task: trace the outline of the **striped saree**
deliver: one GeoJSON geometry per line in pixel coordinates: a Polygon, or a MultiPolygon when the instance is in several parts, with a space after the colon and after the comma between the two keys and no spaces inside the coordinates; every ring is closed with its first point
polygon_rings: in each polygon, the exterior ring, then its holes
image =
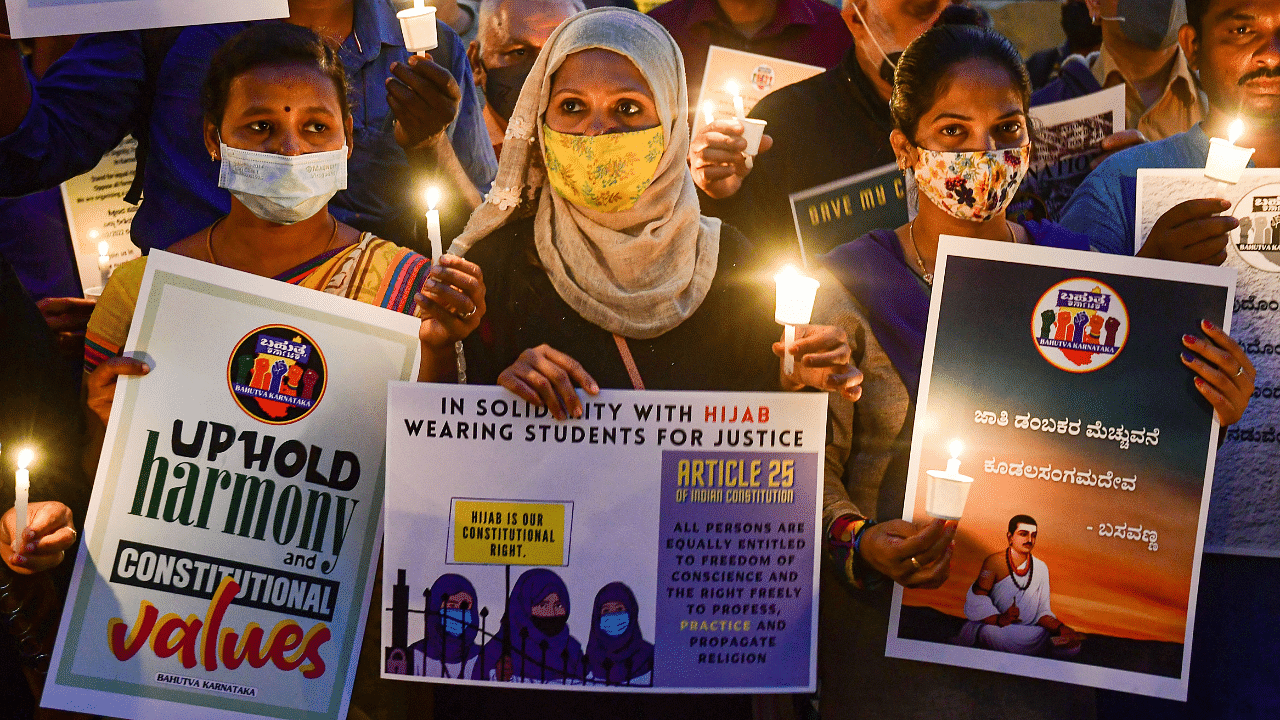
{"type": "MultiPolygon", "coordinates": [[[[275,277],[276,280],[352,299],[407,314],[414,312],[413,298],[425,279],[431,264],[428,258],[365,232],[357,243],[324,253],[275,277]]],[[[96,307],[88,324],[85,347],[85,372],[91,372],[101,362],[119,354],[127,338],[147,261],[144,257],[126,263],[115,270],[96,307]]]]}

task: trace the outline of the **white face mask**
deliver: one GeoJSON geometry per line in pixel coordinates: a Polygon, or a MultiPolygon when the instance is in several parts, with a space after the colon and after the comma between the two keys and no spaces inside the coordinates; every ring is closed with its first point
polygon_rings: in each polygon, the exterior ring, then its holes
{"type": "Polygon", "coordinates": [[[290,225],[311,217],[320,211],[338,191],[347,188],[347,147],[337,150],[290,156],[232,148],[220,141],[221,163],[218,186],[226,189],[260,219],[279,224],[290,225]]]}

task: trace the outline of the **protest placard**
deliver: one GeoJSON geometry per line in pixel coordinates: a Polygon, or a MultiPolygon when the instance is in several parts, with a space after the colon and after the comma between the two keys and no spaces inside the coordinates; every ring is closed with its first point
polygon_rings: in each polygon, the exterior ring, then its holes
{"type": "Polygon", "coordinates": [[[802,257],[807,259],[826,253],[875,229],[900,227],[908,221],[908,202],[903,172],[893,163],[793,194],[789,197],[802,257]]]}
{"type": "Polygon", "coordinates": [[[906,519],[960,518],[948,580],[939,589],[895,589],[887,650],[889,656],[950,664],[1176,699],[1186,699],[1200,561],[1218,430],[1211,407],[1194,387],[1194,374],[1181,361],[1182,335],[1198,333],[1202,318],[1229,328],[1234,270],[1056,249],[944,237],[932,299],[904,508],[906,519]]]}
{"type": "Polygon", "coordinates": [[[131,243],[129,226],[138,207],[123,200],[133,180],[136,167],[135,155],[137,143],[132,137],[126,137],[119,146],[105,155],[92,170],[67,181],[60,186],[82,289],[91,295],[99,294],[112,269],[140,255],[138,248],[131,243]]]}
{"type": "Polygon", "coordinates": [[[562,422],[499,387],[393,383],[388,406],[388,467],[383,634],[385,677],[460,684],[632,692],[798,692],[815,686],[818,484],[824,445],[825,394],[674,392],[605,390],[584,400],[584,417],[562,422]]]}
{"type": "Polygon", "coordinates": [[[215,3],[204,0],[6,0],[12,38],[41,37],[194,25],[288,17],[288,0],[221,0],[215,3]]]}
{"type": "Polygon", "coordinates": [[[381,525],[386,383],[416,375],[419,320],[391,311],[155,250],[151,252],[124,354],[146,360],[150,374],[119,379],[85,527],[43,699],[44,705],[115,717],[345,718],[373,580],[381,525]]]}
{"type": "Polygon", "coordinates": [[[711,45],[708,50],[707,60],[696,105],[689,109],[697,115],[691,126],[694,135],[707,123],[704,110],[709,100],[715,117],[732,117],[735,113],[733,95],[726,90],[726,83],[731,81],[737,84],[746,115],[765,96],[774,91],[823,72],[823,68],[767,56],[711,45]]]}
{"type": "Polygon", "coordinates": [[[1030,217],[1058,218],[1074,190],[1091,171],[1091,165],[1103,152],[1100,144],[1103,139],[1125,128],[1125,86],[1121,84],[1082,97],[1031,107],[1030,117],[1038,123],[1034,136],[1031,165],[1012,207],[1016,213],[1025,210],[1030,217]]]}
{"type": "Polygon", "coordinates": [[[1156,221],[1163,213],[1185,200],[1201,198],[1225,198],[1233,205],[1227,213],[1239,219],[1240,226],[1231,232],[1224,266],[1237,270],[1233,334],[1248,355],[1256,370],[1255,391],[1241,420],[1227,430],[1218,456],[1214,500],[1210,505],[1205,551],[1280,557],[1280,524],[1275,523],[1275,509],[1280,501],[1280,489],[1272,480],[1280,475],[1280,454],[1277,450],[1277,416],[1280,400],[1280,305],[1280,171],[1273,169],[1248,169],[1236,185],[1221,184],[1205,177],[1203,169],[1139,169],[1137,183],[1135,246],[1141,248],[1156,221]]]}

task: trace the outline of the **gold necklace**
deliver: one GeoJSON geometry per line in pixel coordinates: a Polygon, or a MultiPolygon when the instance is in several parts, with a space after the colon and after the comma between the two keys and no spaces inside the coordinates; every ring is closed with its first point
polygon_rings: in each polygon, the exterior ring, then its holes
{"type": "MultiPolygon", "coordinates": [[[[934,273],[928,272],[923,262],[922,256],[914,235],[914,218],[909,224],[909,236],[915,256],[916,263],[920,270],[920,275],[927,285],[931,287],[934,279],[934,273]]],[[[1008,230],[1011,243],[1017,244],[1016,236],[1009,221],[1006,219],[1006,229],[1008,230]]]]}
{"type": "MultiPolygon", "coordinates": [[[[213,251],[212,240],[213,230],[224,220],[226,216],[222,216],[209,227],[206,237],[206,249],[210,262],[216,265],[220,265],[213,251]]],[[[320,251],[323,253],[329,250],[332,246],[336,239],[338,230],[336,219],[331,215],[331,220],[333,224],[333,228],[331,236],[325,247],[320,251]]]]}

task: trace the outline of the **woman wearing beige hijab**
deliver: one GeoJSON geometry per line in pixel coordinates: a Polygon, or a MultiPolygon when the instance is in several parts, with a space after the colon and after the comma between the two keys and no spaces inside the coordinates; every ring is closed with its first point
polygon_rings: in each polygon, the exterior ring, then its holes
{"type": "Polygon", "coordinates": [[[582,413],[575,385],[593,394],[601,387],[708,390],[774,390],[808,385],[856,396],[859,373],[849,365],[849,347],[836,328],[801,328],[795,374],[779,376],[780,328],[773,322],[773,268],[758,268],[746,239],[738,231],[700,214],[695,187],[686,164],[689,136],[683,61],[673,40],[662,27],[641,13],[603,7],[575,15],[553,32],[525,83],[510,122],[498,174],[491,191],[451,250],[480,266],[487,288],[487,315],[465,343],[469,381],[500,384],[561,418],[582,413]]]}

